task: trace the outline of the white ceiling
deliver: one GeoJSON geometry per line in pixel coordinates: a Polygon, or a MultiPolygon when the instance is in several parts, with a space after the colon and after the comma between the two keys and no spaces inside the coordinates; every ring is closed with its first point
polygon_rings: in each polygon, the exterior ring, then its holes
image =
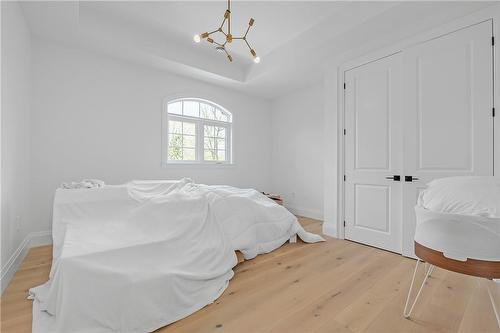
{"type": "MultiPolygon", "coordinates": [[[[318,22],[338,12],[348,4],[344,2],[252,2],[236,1],[231,3],[232,21],[232,33],[235,37],[243,35],[247,27],[250,18],[255,18],[255,24],[248,36],[250,41],[260,55],[264,56],[313,26],[318,22]]],[[[216,30],[222,21],[223,15],[227,7],[227,1],[186,2],[124,2],[89,1],[81,4],[80,6],[98,11],[107,15],[112,15],[167,35],[175,35],[191,43],[194,34],[216,30]]],[[[249,54],[248,49],[243,43],[235,42],[230,48],[235,53],[243,55],[242,59],[247,59],[249,54]]]]}
{"type": "Polygon", "coordinates": [[[235,62],[229,63],[225,57],[214,50],[212,45],[205,42],[196,45],[192,39],[194,34],[217,29],[227,5],[227,1],[91,1],[51,2],[37,1],[21,3],[31,29],[34,34],[66,44],[85,48],[149,66],[244,91],[257,96],[270,99],[321,80],[324,66],[327,61],[360,47],[368,48],[399,40],[490,5],[493,2],[358,2],[308,1],[232,1],[232,27],[234,36],[244,32],[251,16],[256,22],[247,37],[262,59],[260,64],[253,64],[247,47],[240,42],[233,42],[229,47],[235,62]]]}

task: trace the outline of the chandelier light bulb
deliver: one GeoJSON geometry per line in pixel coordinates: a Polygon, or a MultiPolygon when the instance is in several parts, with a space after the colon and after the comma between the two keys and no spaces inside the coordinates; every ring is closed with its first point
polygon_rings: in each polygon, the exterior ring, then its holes
{"type": "Polygon", "coordinates": [[[259,62],[260,64],[260,60],[261,60],[259,56],[257,56],[254,58],[254,62],[258,64],[259,62]]]}
{"type": "Polygon", "coordinates": [[[201,40],[201,39],[200,35],[196,34],[197,35],[194,35],[193,39],[195,43],[199,43],[201,40]]]}

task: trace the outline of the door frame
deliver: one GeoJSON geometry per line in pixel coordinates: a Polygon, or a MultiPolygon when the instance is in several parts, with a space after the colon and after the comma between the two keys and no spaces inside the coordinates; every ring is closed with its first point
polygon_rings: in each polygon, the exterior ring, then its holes
{"type": "MultiPolygon", "coordinates": [[[[345,124],[345,91],[344,87],[345,77],[345,72],[355,68],[384,58],[404,51],[406,49],[418,44],[453,33],[454,32],[487,21],[491,21],[492,25],[492,34],[496,39],[495,44],[492,48],[493,57],[493,107],[497,109],[496,101],[500,100],[500,91],[498,83],[498,77],[500,77],[500,66],[499,54],[496,50],[496,47],[500,41],[500,4],[494,4],[474,13],[452,21],[437,28],[429,30],[423,33],[419,34],[404,41],[366,54],[362,56],[343,61],[337,68],[337,138],[338,142],[337,149],[337,211],[336,216],[337,238],[341,239],[345,239],[345,184],[344,180],[345,168],[345,138],[344,134],[345,124]]],[[[497,126],[497,116],[493,119],[494,153],[494,175],[500,174],[500,144],[495,144],[495,142],[500,143],[500,134],[495,135],[495,130],[497,126]]],[[[406,232],[403,226],[402,233],[406,232]]]]}

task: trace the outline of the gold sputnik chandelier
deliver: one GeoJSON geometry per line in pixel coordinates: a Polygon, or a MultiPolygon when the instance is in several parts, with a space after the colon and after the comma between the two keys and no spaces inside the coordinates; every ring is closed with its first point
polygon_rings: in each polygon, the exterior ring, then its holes
{"type": "Polygon", "coordinates": [[[253,18],[250,19],[248,25],[247,29],[244,35],[240,37],[233,37],[231,33],[231,19],[230,0],[228,0],[227,10],[225,11],[223,20],[220,26],[216,30],[209,32],[205,32],[200,35],[195,35],[193,39],[197,43],[206,38],[207,42],[215,44],[215,49],[226,54],[228,59],[232,62],[234,60],[228,51],[226,45],[231,43],[235,40],[243,40],[248,47],[255,63],[260,63],[260,58],[256,52],[250,45],[247,39],[248,32],[255,22],[253,18]],[[216,33],[224,35],[225,40],[222,44],[218,42],[209,36],[216,33]],[[224,30],[227,29],[227,32],[224,30]]]}

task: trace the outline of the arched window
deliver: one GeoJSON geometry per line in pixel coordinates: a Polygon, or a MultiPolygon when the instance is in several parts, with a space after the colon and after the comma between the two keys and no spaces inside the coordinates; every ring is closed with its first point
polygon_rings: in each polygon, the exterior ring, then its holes
{"type": "Polygon", "coordinates": [[[188,163],[227,164],[231,163],[232,114],[220,106],[210,101],[194,98],[183,98],[174,100],[167,102],[164,114],[166,121],[164,128],[165,133],[163,142],[164,158],[164,163],[168,164],[173,163],[188,163]]]}

